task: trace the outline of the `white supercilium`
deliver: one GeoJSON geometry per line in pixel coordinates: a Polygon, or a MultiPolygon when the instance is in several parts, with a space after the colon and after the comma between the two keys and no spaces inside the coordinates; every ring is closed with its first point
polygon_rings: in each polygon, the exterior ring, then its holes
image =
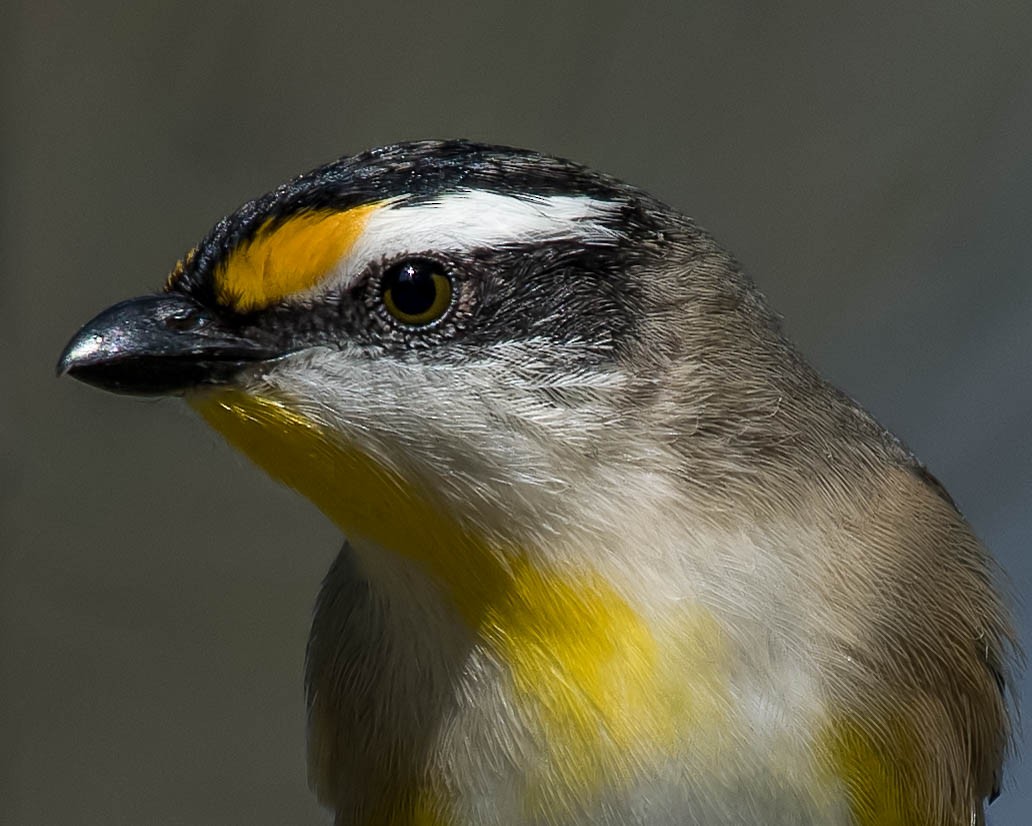
{"type": "Polygon", "coordinates": [[[362,233],[335,270],[314,292],[321,293],[335,289],[346,289],[372,264],[408,255],[440,253],[460,255],[478,249],[496,249],[507,246],[571,240],[589,243],[615,242],[620,234],[611,224],[611,217],[621,204],[582,196],[516,196],[481,190],[464,189],[437,196],[434,200],[413,202],[406,198],[393,199],[370,215],[362,233]]]}

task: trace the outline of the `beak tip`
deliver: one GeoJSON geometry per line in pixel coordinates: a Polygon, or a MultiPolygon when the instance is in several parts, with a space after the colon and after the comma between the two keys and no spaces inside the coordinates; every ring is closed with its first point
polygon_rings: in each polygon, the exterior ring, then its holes
{"type": "Polygon", "coordinates": [[[59,357],[55,367],[55,371],[58,378],[74,372],[77,367],[88,364],[91,358],[96,356],[102,348],[104,341],[102,336],[88,331],[84,328],[77,333],[67,344],[59,357]]]}
{"type": "Polygon", "coordinates": [[[221,325],[215,315],[191,297],[180,294],[157,294],[126,300],[103,311],[81,328],[69,341],[56,364],[56,376],[70,375],[76,379],[108,391],[133,395],[176,395],[199,385],[229,383],[245,364],[281,355],[280,351],[242,335],[236,330],[221,325]]]}

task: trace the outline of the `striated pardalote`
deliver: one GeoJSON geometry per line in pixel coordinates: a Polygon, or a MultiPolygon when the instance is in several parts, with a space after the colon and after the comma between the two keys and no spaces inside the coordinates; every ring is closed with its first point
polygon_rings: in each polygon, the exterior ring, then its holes
{"type": "Polygon", "coordinates": [[[312,786],[342,825],[678,824],[706,826],[972,826],[998,790],[1009,731],[1006,686],[1012,637],[990,559],[942,486],[906,448],[853,401],[821,379],[783,335],[778,320],[733,258],[691,220],[642,191],[567,161],[515,149],[455,141],[396,144],[341,159],[292,180],[222,219],[175,267],[161,292],[119,303],[91,320],[67,345],[58,370],[105,389],[138,394],[177,394],[258,465],[317,504],[348,537],[318,596],[308,650],[309,764],[312,786]]]}

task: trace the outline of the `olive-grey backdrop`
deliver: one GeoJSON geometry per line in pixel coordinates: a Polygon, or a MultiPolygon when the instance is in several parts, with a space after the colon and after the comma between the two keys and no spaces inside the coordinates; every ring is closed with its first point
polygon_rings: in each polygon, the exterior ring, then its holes
{"type": "MultiPolygon", "coordinates": [[[[528,146],[578,159],[645,187],[693,215],[738,253],[817,365],[903,437],[942,479],[1009,573],[1027,645],[1030,614],[1019,602],[1030,585],[1032,271],[1032,5],[1025,1],[951,4],[869,0],[848,10],[823,1],[769,5],[723,0],[669,6],[591,2],[447,3],[61,2],[28,0],[3,11],[4,114],[0,444],[1,822],[17,824],[268,824],[328,822],[305,788],[301,670],[310,604],[340,537],[311,506],[250,468],[174,401],[129,401],[53,378],[53,363],[68,336],[97,309],[160,285],[168,267],[223,213],[305,167],[368,146],[407,138],[463,136],[528,146]]],[[[1031,767],[1013,760],[1004,796],[990,810],[997,826],[1029,823],[1031,767]]]]}

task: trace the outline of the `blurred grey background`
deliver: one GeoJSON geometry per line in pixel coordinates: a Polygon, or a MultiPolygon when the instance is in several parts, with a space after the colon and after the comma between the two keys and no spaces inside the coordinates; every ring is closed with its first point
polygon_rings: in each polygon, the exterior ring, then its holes
{"type": "MultiPolygon", "coordinates": [[[[159,287],[170,265],[220,216],[300,170],[367,146],[409,138],[462,136],[527,146],[584,161],[653,191],[695,217],[737,252],[817,365],[908,442],[947,486],[1008,573],[1025,644],[1031,647],[1029,538],[1032,534],[1032,233],[1032,5],[1026,1],[941,4],[872,0],[849,9],[825,2],[774,4],[720,1],[657,6],[595,2],[443,3],[63,2],[32,0],[2,12],[3,108],[0,454],[0,822],[15,824],[269,824],[329,822],[305,788],[301,671],[310,605],[340,538],[314,508],[247,465],[174,401],[130,401],[52,377],[56,356],[78,324],[116,300],[159,287]]],[[[1028,824],[1032,803],[1031,763],[1014,760],[990,821],[998,826],[1028,824]]]]}

